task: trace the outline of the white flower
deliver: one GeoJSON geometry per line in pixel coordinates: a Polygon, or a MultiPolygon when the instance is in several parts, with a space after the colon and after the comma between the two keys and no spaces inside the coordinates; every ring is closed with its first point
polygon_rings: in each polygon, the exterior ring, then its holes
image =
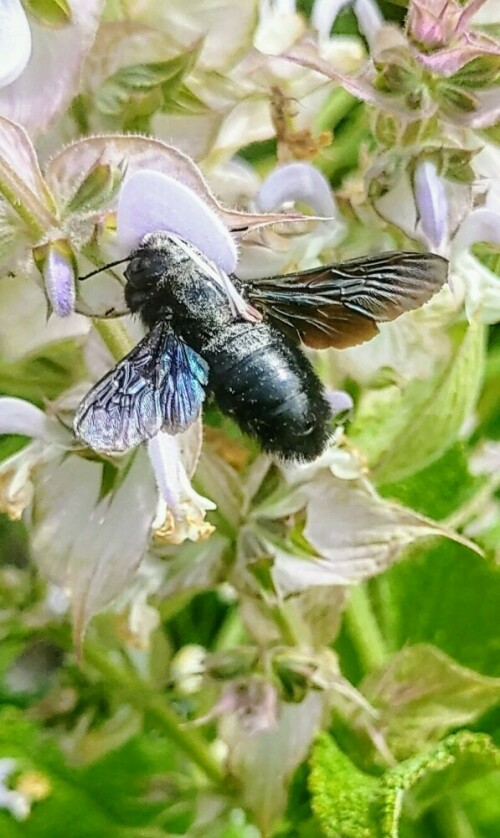
{"type": "Polygon", "coordinates": [[[0,761],[0,809],[6,809],[17,821],[22,821],[26,819],[30,813],[31,803],[30,799],[20,791],[14,790],[4,784],[10,775],[16,771],[17,767],[17,760],[10,758],[2,758],[0,761]]]}
{"type": "Polygon", "coordinates": [[[0,0],[0,89],[10,84],[20,76],[26,67],[31,55],[32,44],[30,28],[20,0],[0,0]]]}

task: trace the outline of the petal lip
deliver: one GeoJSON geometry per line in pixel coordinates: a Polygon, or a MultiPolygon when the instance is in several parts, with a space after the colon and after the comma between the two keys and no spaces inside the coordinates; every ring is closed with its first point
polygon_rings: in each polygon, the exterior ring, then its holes
{"type": "Polygon", "coordinates": [[[46,439],[50,436],[47,431],[47,418],[41,409],[29,402],[19,398],[6,396],[0,398],[0,434],[18,434],[40,439],[46,439]]]}
{"type": "Polygon", "coordinates": [[[325,217],[337,216],[337,210],[328,181],[314,166],[308,163],[296,162],[277,167],[264,181],[259,191],[257,199],[260,207],[263,211],[271,211],[279,208],[288,201],[299,201],[309,205],[318,215],[325,217]]]}
{"type": "Polygon", "coordinates": [[[237,252],[235,242],[224,224],[208,205],[200,199],[196,193],[174,178],[154,170],[144,170],[136,172],[127,179],[121,189],[118,204],[117,222],[118,238],[123,247],[130,251],[136,248],[147,234],[162,231],[173,233],[195,245],[205,256],[226,273],[231,274],[235,272],[237,261],[237,252]]]}
{"type": "Polygon", "coordinates": [[[26,15],[19,0],[0,0],[0,88],[6,87],[16,80],[23,72],[27,65],[31,56],[32,46],[31,32],[26,15]]]}

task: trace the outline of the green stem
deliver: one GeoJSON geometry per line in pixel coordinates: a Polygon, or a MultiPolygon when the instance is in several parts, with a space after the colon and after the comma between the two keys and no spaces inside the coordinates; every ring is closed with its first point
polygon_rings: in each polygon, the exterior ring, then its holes
{"type": "Polygon", "coordinates": [[[328,178],[333,178],[340,171],[355,167],[358,162],[360,148],[362,143],[369,138],[369,126],[366,108],[362,105],[357,105],[352,111],[352,115],[348,125],[334,138],[332,145],[319,156],[316,161],[318,166],[328,178]]]}
{"type": "Polygon", "coordinates": [[[85,645],[85,660],[101,673],[106,684],[116,687],[134,707],[144,712],[168,738],[178,746],[203,772],[210,781],[220,787],[227,786],[225,774],[218,762],[211,755],[204,739],[195,731],[184,728],[182,722],[162,695],[153,691],[148,685],[141,680],[133,670],[119,665],[94,645],[88,642],[85,645]]]}
{"type": "Polygon", "coordinates": [[[98,318],[94,318],[93,323],[104,342],[116,360],[120,360],[132,349],[133,344],[124,326],[118,322],[98,318]]]}
{"type": "MultiPolygon", "coordinates": [[[[40,223],[32,212],[27,208],[27,201],[22,200],[23,194],[26,190],[23,183],[19,182],[19,194],[14,188],[9,185],[12,181],[12,178],[6,170],[0,159],[0,192],[15,211],[28,227],[34,239],[38,239],[44,234],[44,225],[40,223]]],[[[41,214],[45,216],[44,220],[47,227],[54,223],[54,218],[41,204],[39,208],[41,214]]],[[[33,195],[32,203],[36,200],[33,195]]]]}
{"type": "Polygon", "coordinates": [[[351,590],[349,602],[345,612],[345,621],[347,630],[365,672],[367,673],[384,665],[388,656],[385,642],[372,609],[367,591],[364,587],[358,586],[351,590]]]}
{"type": "Polygon", "coordinates": [[[226,617],[217,635],[213,648],[214,652],[227,650],[239,646],[248,641],[248,638],[237,609],[235,607],[226,617]]]}
{"type": "Polygon", "coordinates": [[[319,132],[326,130],[333,130],[343,118],[344,119],[354,106],[358,104],[358,100],[353,96],[342,88],[336,88],[330,95],[323,106],[321,111],[316,118],[314,122],[314,130],[319,132]]]}

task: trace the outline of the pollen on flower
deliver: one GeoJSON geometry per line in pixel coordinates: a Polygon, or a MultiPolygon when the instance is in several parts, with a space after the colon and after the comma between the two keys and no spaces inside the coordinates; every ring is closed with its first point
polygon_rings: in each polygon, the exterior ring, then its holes
{"type": "Polygon", "coordinates": [[[49,796],[52,791],[52,786],[48,777],[40,772],[36,771],[30,771],[21,774],[16,784],[16,790],[32,802],[40,801],[49,796]]]}
{"type": "Polygon", "coordinates": [[[207,540],[215,530],[215,527],[204,519],[205,511],[195,509],[189,502],[184,502],[180,506],[177,518],[171,510],[167,509],[162,523],[158,526],[153,526],[153,539],[160,544],[167,544],[178,545],[187,540],[195,542],[207,540]]]}

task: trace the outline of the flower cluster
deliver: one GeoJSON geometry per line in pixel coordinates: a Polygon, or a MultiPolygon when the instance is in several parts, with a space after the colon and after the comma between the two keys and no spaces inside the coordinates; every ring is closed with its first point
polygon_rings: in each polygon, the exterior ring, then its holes
{"type": "MultiPolygon", "coordinates": [[[[5,690],[20,693],[38,643],[58,652],[26,694],[41,696],[32,719],[62,731],[58,744],[73,763],[102,759],[145,734],[146,716],[220,788],[214,820],[233,824],[237,836],[287,834],[287,787],[320,728],[332,723],[353,759],[316,750],[309,786],[315,814],[327,834],[368,835],[381,828],[373,812],[381,802],[395,836],[402,808],[387,790],[407,791],[421,774],[440,772],[441,750],[412,770],[410,764],[450,731],[479,719],[499,695],[498,675],[426,629],[425,585],[438,594],[424,572],[435,552],[446,567],[450,555],[478,562],[477,580],[489,573],[482,550],[498,558],[498,338],[500,315],[500,13],[494,0],[409,0],[387,21],[375,0],[315,0],[307,17],[292,0],[216,3],[145,0],[105,4],[103,0],[0,0],[0,511],[22,528],[22,561],[0,567],[1,626],[14,651],[6,653],[5,690]],[[87,447],[73,432],[74,413],[88,391],[144,338],[144,327],[126,308],[124,264],[148,234],[165,231],[191,244],[195,260],[224,291],[235,319],[262,319],[245,297],[241,283],[391,251],[430,251],[449,260],[449,284],[426,305],[380,327],[372,342],[340,350],[305,350],[322,381],[332,414],[330,442],[321,456],[309,464],[274,462],[210,401],[190,427],[175,435],[163,428],[135,449],[114,455],[87,447]],[[423,623],[415,627],[396,600],[408,590],[419,599],[423,623]],[[335,799],[329,771],[347,788],[366,788],[355,801],[335,799]],[[239,809],[222,794],[226,772],[240,782],[239,809]],[[423,582],[412,588],[404,576],[412,555],[423,582]],[[73,648],[79,656],[86,687],[65,659],[73,648]]],[[[25,754],[26,732],[9,748],[0,713],[1,817],[29,818],[58,787],[57,759],[25,754]],[[41,767],[51,777],[40,794],[20,781],[41,767]]],[[[171,767],[175,791],[192,788],[197,801],[186,822],[156,812],[142,828],[181,834],[227,836],[207,828],[208,794],[175,753],[171,767]]],[[[448,760],[492,759],[489,745],[452,741],[448,760]]],[[[153,790],[167,807],[153,742],[140,739],[153,790]]],[[[416,817],[427,807],[414,795],[416,817]]]]}

